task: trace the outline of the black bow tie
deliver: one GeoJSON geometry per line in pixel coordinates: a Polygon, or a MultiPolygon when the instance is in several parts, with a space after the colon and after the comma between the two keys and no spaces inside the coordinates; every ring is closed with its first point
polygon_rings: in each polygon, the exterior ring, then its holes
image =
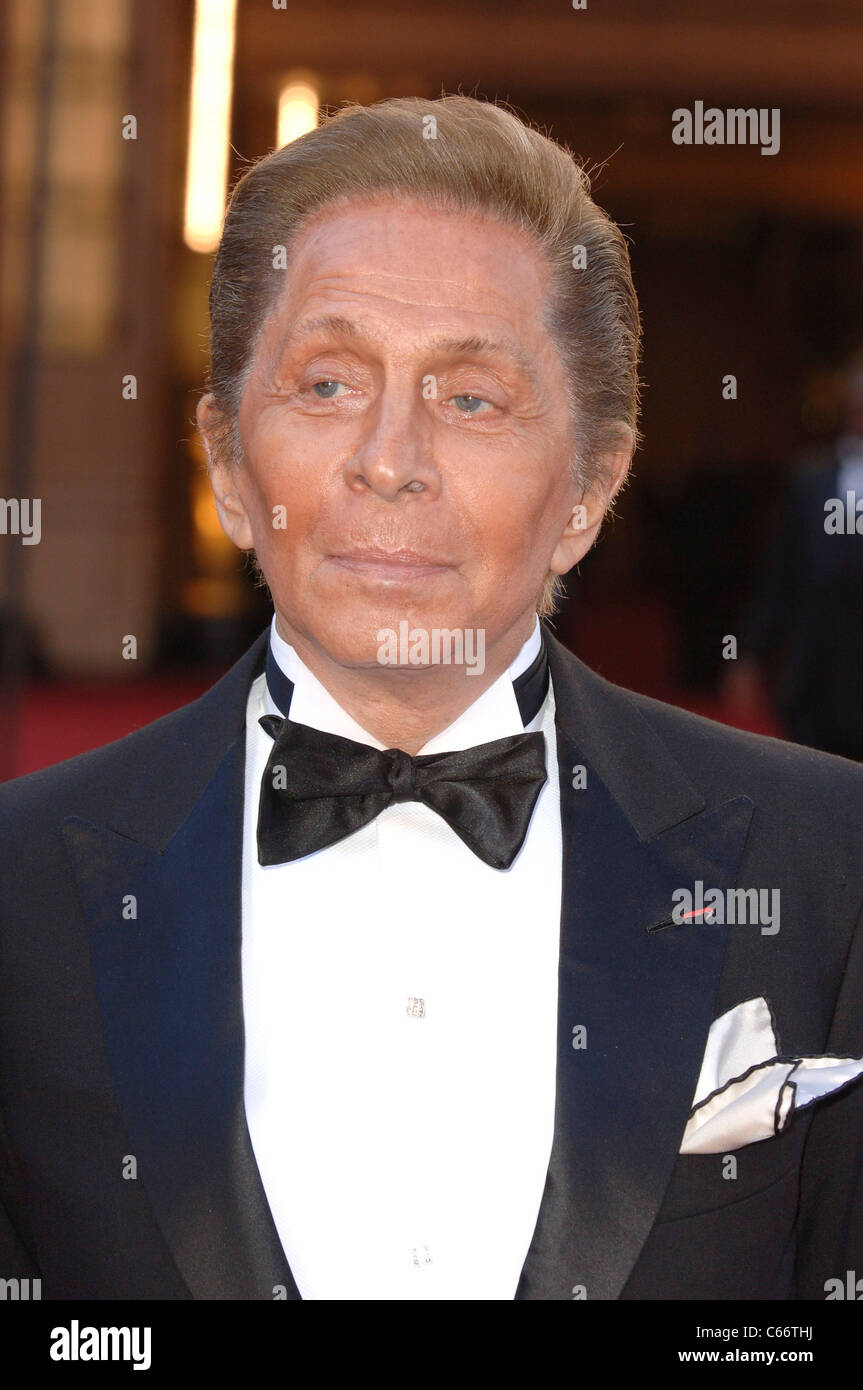
{"type": "MultiPolygon", "coordinates": [[[[262,780],[258,822],[258,858],[262,866],[290,862],[342,840],[377,817],[391,803],[416,800],[434,809],[479,858],[496,869],[509,869],[522,846],[538,796],[546,780],[544,736],[540,732],[519,734],[458,751],[412,757],[400,749],[382,750],[268,714],[258,722],[275,740],[262,780]]],[[[530,722],[542,705],[549,682],[544,644],[535,662],[513,684],[524,722],[530,722]]],[[[267,678],[274,700],[286,710],[294,687],[268,652],[267,678]]]]}

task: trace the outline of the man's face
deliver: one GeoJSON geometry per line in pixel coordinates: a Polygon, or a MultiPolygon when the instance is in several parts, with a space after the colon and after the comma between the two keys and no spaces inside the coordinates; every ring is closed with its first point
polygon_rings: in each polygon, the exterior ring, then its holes
{"type": "Polygon", "coordinates": [[[517,647],[531,632],[538,596],[549,567],[564,574],[589,546],[602,512],[598,506],[575,527],[567,526],[580,497],[571,480],[572,430],[563,364],[541,321],[550,271],[528,234],[485,218],[445,212],[400,199],[382,198],[319,214],[295,241],[285,287],[258,341],[238,420],[245,461],[235,472],[214,469],[213,482],[224,527],[240,547],[254,547],[273,596],[279,630],[288,641],[311,645],[346,666],[376,664],[380,628],[484,629],[487,650],[500,641],[517,647]]]}

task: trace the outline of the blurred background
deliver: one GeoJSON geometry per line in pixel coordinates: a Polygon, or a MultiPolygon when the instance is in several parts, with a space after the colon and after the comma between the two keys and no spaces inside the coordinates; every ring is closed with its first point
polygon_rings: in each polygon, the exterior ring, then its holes
{"type": "Polygon", "coordinates": [[[193,421],[206,367],[208,280],[228,188],[248,162],[287,142],[343,102],[457,91],[506,102],[572,149],[593,171],[593,195],[627,234],[644,322],[643,446],[615,517],[569,584],[555,630],[590,665],[618,683],[748,728],[862,757],[863,563],[861,556],[863,519],[863,2],[669,0],[646,8],[640,0],[438,0],[429,6],[401,0],[6,0],[0,78],[2,137],[2,367],[0,499],[0,778],[9,778],[116,738],[197,695],[228,667],[267,623],[271,609],[241,555],[220,535],[193,421]],[[779,109],[781,146],[674,144],[672,112],[704,106],[779,109]],[[825,532],[825,501],[842,494],[844,528],[825,532]]]}

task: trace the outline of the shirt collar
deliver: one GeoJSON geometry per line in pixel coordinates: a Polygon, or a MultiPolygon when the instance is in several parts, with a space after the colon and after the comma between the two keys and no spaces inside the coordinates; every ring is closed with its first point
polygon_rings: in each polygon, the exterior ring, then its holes
{"type": "MultiPolygon", "coordinates": [[[[525,731],[512,683],[531,666],[541,649],[542,635],[538,616],[532,632],[507,670],[445,729],[433,737],[419,750],[421,754],[459,750],[525,731]]],[[[358,724],[339,704],[302,661],[293,647],[283,640],[277,631],[274,613],[270,633],[270,648],[280,671],[294,684],[289,711],[292,721],[381,749],[386,747],[358,724]]],[[[284,715],[265,685],[264,694],[266,712],[284,715]]],[[[540,726],[542,713],[542,708],[526,728],[532,730],[540,726]]]]}

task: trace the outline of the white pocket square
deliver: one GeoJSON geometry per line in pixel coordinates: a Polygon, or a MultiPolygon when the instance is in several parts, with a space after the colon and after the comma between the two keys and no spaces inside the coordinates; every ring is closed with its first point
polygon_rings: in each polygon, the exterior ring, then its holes
{"type": "Polygon", "coordinates": [[[779,1134],[788,1126],[795,1112],[834,1092],[863,1074],[863,1057],[793,1056],[780,1054],[770,1008],[765,998],[756,996],[734,1007],[712,1023],[693,1104],[680,1149],[681,1154],[723,1153],[779,1134]]]}

